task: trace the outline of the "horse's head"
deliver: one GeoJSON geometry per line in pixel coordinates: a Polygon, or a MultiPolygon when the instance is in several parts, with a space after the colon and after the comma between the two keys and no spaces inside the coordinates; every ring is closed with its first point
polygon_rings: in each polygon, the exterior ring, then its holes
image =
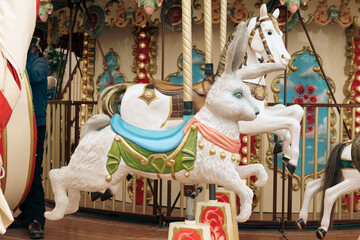
{"type": "Polygon", "coordinates": [[[278,24],[277,19],[279,15],[279,9],[276,9],[273,14],[267,13],[267,9],[265,4],[262,4],[260,11],[260,16],[251,18],[248,25],[247,30],[248,28],[249,39],[248,43],[251,50],[260,55],[264,58],[265,62],[272,62],[279,63],[285,66],[288,64],[291,57],[284,45],[282,38],[283,33],[281,31],[278,24]]]}
{"type": "Polygon", "coordinates": [[[249,89],[242,80],[259,77],[273,71],[283,70],[285,68],[283,65],[275,63],[259,63],[243,67],[239,69],[246,52],[248,42],[246,24],[242,21],[238,26],[233,38],[226,52],[224,72],[218,77],[208,93],[205,104],[209,110],[226,119],[230,119],[236,121],[243,121],[254,120],[259,111],[256,101],[252,97],[249,89]]]}

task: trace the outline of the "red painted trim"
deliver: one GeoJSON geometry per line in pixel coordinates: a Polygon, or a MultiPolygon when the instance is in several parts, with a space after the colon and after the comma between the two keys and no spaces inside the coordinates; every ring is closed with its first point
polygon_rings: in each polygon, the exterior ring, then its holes
{"type": "Polygon", "coordinates": [[[40,0],[36,0],[36,19],[38,14],[40,4],[40,0]]]}
{"type": "Polygon", "coordinates": [[[33,139],[34,144],[33,155],[33,159],[32,170],[29,184],[23,199],[22,198],[22,202],[24,202],[29,192],[32,185],[33,178],[36,164],[36,158],[37,140],[37,130],[36,123],[35,114],[33,115],[33,119],[34,127],[33,125],[34,133],[34,141],[33,139]]]}
{"type": "Polygon", "coordinates": [[[14,67],[13,67],[9,61],[7,61],[7,64],[8,68],[12,75],[20,90],[21,90],[21,86],[19,78],[17,72],[14,67]]]}
{"type": "Polygon", "coordinates": [[[0,92],[0,113],[1,111],[0,120],[0,134],[2,134],[11,116],[12,112],[12,110],[7,100],[3,94],[1,90],[0,92]]]}
{"type": "MultiPolygon", "coordinates": [[[[0,135],[1,136],[0,141],[0,151],[1,159],[5,159],[3,157],[3,132],[1,132],[0,135]]],[[[2,186],[3,180],[5,178],[2,178],[0,182],[0,187],[2,186]]],[[[0,171],[0,177],[3,173],[2,172],[2,168],[0,171]]],[[[0,165],[1,168],[3,166],[1,165],[0,165]]]]}

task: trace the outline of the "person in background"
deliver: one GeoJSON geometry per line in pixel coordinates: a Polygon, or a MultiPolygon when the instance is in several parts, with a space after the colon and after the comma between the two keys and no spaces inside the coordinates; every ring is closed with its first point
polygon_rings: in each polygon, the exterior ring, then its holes
{"type": "Polygon", "coordinates": [[[32,184],[29,192],[24,202],[20,206],[21,213],[17,218],[16,216],[14,223],[15,227],[25,227],[28,229],[30,238],[35,239],[39,239],[44,237],[43,231],[45,223],[44,213],[45,211],[45,206],[44,191],[42,183],[42,174],[43,170],[42,165],[46,127],[47,90],[48,84],[47,73],[49,68],[48,64],[44,58],[36,56],[30,51],[28,51],[26,68],[28,75],[32,91],[33,101],[37,130],[36,155],[36,162],[32,184]]]}

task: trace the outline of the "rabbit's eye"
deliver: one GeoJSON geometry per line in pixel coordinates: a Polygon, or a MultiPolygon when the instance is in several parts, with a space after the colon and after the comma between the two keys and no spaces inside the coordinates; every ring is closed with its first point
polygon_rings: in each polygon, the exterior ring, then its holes
{"type": "Polygon", "coordinates": [[[241,98],[243,95],[243,93],[239,91],[240,92],[237,92],[233,95],[237,98],[241,98]]]}

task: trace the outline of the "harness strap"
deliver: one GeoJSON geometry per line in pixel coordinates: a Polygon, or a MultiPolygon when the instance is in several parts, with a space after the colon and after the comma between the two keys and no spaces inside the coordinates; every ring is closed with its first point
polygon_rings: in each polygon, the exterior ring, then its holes
{"type": "Polygon", "coordinates": [[[271,21],[271,18],[269,17],[259,20],[259,16],[258,18],[257,16],[256,23],[249,36],[248,42],[250,49],[252,49],[251,46],[252,41],[255,35],[257,30],[259,30],[259,35],[264,47],[264,49],[268,57],[268,59],[270,62],[274,62],[274,58],[269,48],[263,31],[260,24],[266,21],[271,21]]]}

